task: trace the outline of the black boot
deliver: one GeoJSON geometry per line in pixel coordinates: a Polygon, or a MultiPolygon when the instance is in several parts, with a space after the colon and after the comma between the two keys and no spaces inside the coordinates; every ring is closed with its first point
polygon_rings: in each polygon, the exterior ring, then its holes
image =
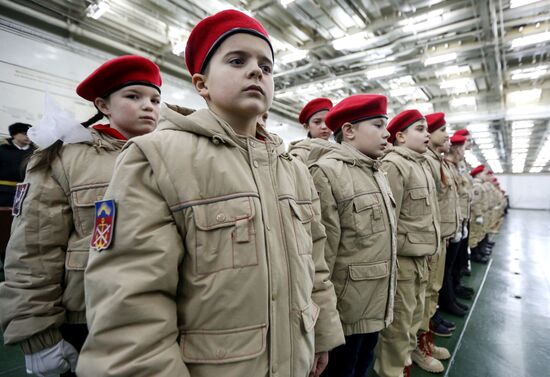
{"type": "Polygon", "coordinates": [[[469,310],[469,306],[465,304],[464,304],[457,300],[458,301],[455,301],[456,306],[457,306],[465,312],[467,312],[469,310]]]}
{"type": "Polygon", "coordinates": [[[460,317],[464,317],[466,315],[466,311],[461,308],[457,305],[456,306],[456,302],[452,302],[444,305],[440,305],[440,309],[445,312],[452,315],[460,317]]]}

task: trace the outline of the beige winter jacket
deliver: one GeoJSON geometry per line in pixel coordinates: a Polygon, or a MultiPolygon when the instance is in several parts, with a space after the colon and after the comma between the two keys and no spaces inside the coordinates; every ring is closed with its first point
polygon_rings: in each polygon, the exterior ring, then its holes
{"type": "Polygon", "coordinates": [[[441,238],[445,239],[452,238],[461,228],[459,200],[457,186],[456,182],[448,162],[444,159],[442,155],[438,153],[433,149],[429,148],[425,155],[433,175],[437,191],[438,205],[439,209],[441,238]]]}
{"type": "Polygon", "coordinates": [[[381,169],[385,171],[396,203],[397,233],[397,255],[402,256],[417,257],[434,255],[439,248],[441,236],[439,223],[440,223],[436,186],[425,156],[405,147],[395,146],[381,159],[381,169]]]}
{"type": "Polygon", "coordinates": [[[471,192],[471,178],[468,173],[463,171],[462,173],[459,167],[460,163],[456,165],[453,161],[448,161],[449,165],[451,169],[452,176],[456,183],[458,191],[460,211],[460,218],[461,222],[470,218],[471,192]]]}
{"type": "Polygon", "coordinates": [[[187,117],[164,107],[157,132],[130,141],[117,164],[105,198],[116,200],[117,211],[113,242],[110,248],[100,252],[91,250],[86,275],[89,335],[80,356],[77,372],[79,376],[169,376],[307,376],[313,362],[314,352],[327,351],[343,343],[344,339],[336,307],[336,299],[323,254],[326,235],[320,220],[319,200],[306,167],[284,152],[281,138],[257,129],[264,142],[252,137],[237,136],[229,125],[208,110],[199,110],[187,117]]]}
{"type": "Polygon", "coordinates": [[[0,313],[5,344],[20,343],[25,353],[33,353],[52,346],[62,339],[58,328],[63,323],[86,323],[84,296],[84,271],[88,259],[89,239],[93,229],[94,217],[94,202],[102,198],[112,174],[115,161],[125,142],[100,133],[92,129],[93,143],[64,144],[60,158],[55,159],[49,170],[29,170],[36,162],[36,154],[31,158],[24,183],[30,184],[19,215],[14,218],[10,240],[7,247],[5,269],[6,281],[0,285],[0,313]]]}
{"type": "Polygon", "coordinates": [[[325,256],[338,299],[338,308],[345,335],[376,332],[388,326],[393,321],[393,302],[396,280],[396,227],[393,200],[385,175],[378,168],[380,163],[366,156],[347,143],[342,143],[341,148],[332,151],[309,167],[321,200],[322,219],[327,233],[327,242],[325,248],[325,256]]]}

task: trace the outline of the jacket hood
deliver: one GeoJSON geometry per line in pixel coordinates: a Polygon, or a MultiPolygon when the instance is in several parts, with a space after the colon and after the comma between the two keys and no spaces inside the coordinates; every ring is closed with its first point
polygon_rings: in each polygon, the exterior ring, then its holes
{"type": "Polygon", "coordinates": [[[376,170],[377,170],[379,165],[379,161],[371,158],[365,155],[349,144],[343,141],[342,144],[335,144],[339,147],[331,149],[330,153],[325,156],[325,158],[338,160],[349,164],[356,165],[365,165],[376,170]]]}
{"type": "Polygon", "coordinates": [[[402,157],[412,161],[421,162],[425,161],[426,159],[425,155],[414,151],[406,147],[400,146],[393,146],[387,153],[384,157],[389,156],[393,153],[397,154],[402,157]]]}
{"type": "MultiPolygon", "coordinates": [[[[246,141],[247,137],[236,134],[229,124],[209,109],[202,109],[194,111],[185,116],[180,107],[163,105],[161,112],[161,119],[157,127],[157,131],[168,130],[185,131],[193,134],[211,139],[212,142],[216,144],[222,143],[229,146],[235,147],[239,146],[246,147],[246,141]]],[[[284,153],[284,149],[283,140],[277,135],[270,133],[258,123],[257,128],[257,134],[265,138],[265,143],[271,143],[280,155],[284,153]]],[[[190,109],[182,108],[188,110],[190,109]]]]}

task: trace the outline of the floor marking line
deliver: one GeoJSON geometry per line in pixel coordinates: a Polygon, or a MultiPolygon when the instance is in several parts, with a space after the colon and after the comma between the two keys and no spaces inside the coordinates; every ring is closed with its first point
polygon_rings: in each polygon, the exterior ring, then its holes
{"type": "Polygon", "coordinates": [[[493,262],[492,257],[485,272],[484,277],[482,281],[474,301],[469,311],[467,318],[465,322],[456,346],[454,350],[451,358],[447,367],[446,372],[443,377],[448,377],[450,371],[454,363],[455,356],[460,348],[464,334],[467,328],[470,319],[474,311],[477,302],[483,290],[484,285],[489,272],[493,262]]]}

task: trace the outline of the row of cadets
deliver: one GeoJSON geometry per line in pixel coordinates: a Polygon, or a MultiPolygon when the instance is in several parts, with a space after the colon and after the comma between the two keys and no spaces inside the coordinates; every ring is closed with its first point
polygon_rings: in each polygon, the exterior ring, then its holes
{"type": "Polygon", "coordinates": [[[345,342],[336,307],[336,298],[324,257],[325,234],[321,219],[318,194],[306,166],[286,153],[281,139],[257,125],[257,120],[271,107],[273,96],[273,49],[267,32],[258,21],[238,11],[226,10],[204,19],[195,26],[188,39],[184,58],[195,88],[209,106],[186,116],[167,108],[162,108],[162,119],[156,132],[129,141],[116,167],[104,199],[117,204],[117,214],[112,242],[107,249],[92,248],[85,277],[87,316],[90,333],[83,348],[77,368],[78,376],[250,376],[319,376],[327,363],[328,351],[345,342]]]}
{"type": "Polygon", "coordinates": [[[381,167],[386,173],[396,206],[397,232],[397,257],[398,265],[396,295],[394,305],[394,316],[392,324],[381,332],[375,351],[376,355],[374,369],[380,377],[398,377],[408,373],[412,362],[411,355],[417,346],[417,333],[421,326],[424,313],[426,287],[429,276],[427,257],[435,255],[440,248],[441,239],[439,221],[440,217],[435,183],[425,154],[428,150],[429,134],[426,120],[422,114],[416,110],[406,110],[394,117],[388,125],[389,139],[394,145],[381,160],[381,167]]]}
{"type": "Polygon", "coordinates": [[[309,167],[321,201],[322,220],[327,236],[325,256],[338,299],[337,306],[345,336],[346,343],[330,352],[328,366],[323,376],[364,376],[373,358],[373,350],[377,342],[379,332],[392,323],[396,276],[396,225],[393,198],[385,175],[380,169],[379,159],[384,153],[389,135],[386,129],[387,115],[387,98],[381,95],[357,94],[344,99],[328,112],[325,122],[335,135],[336,147],[326,153],[309,167]]]}
{"type": "MultiPolygon", "coordinates": [[[[84,270],[87,263],[90,240],[94,227],[94,202],[103,197],[113,171],[115,162],[127,140],[150,132],[156,128],[160,110],[160,89],[162,82],[159,67],[148,59],[137,56],[124,56],[107,61],[81,82],[76,91],[79,96],[93,103],[98,114],[82,124],[68,118],[60,109],[47,109],[49,122],[43,122],[29,130],[30,138],[42,148],[33,154],[27,169],[25,181],[17,186],[16,198],[13,208],[14,219],[6,256],[5,271],[6,281],[0,284],[0,317],[5,344],[19,344],[25,355],[25,365],[28,372],[40,376],[62,375],[74,376],[78,355],[87,335],[84,281],[84,270]],[[109,120],[107,124],[95,124],[105,117],[109,120]]],[[[105,206],[101,217],[106,223],[95,225],[97,233],[93,241],[96,245],[108,243],[112,232],[108,229],[114,217],[114,207],[105,206]]]]}
{"type": "Polygon", "coordinates": [[[443,154],[449,151],[450,145],[449,137],[446,128],[446,121],[443,113],[426,114],[426,119],[430,135],[426,157],[436,186],[439,212],[440,238],[440,247],[436,254],[428,257],[428,265],[429,275],[425,298],[425,305],[423,318],[417,338],[417,346],[412,355],[412,360],[421,368],[429,372],[438,373],[444,371],[444,365],[438,360],[445,360],[451,357],[447,349],[435,346],[431,330],[436,321],[431,319],[435,316],[438,303],[439,291],[443,287],[446,261],[449,262],[453,260],[462,237],[462,224],[460,220],[460,211],[456,183],[452,175],[449,164],[444,158],[443,154]]]}

